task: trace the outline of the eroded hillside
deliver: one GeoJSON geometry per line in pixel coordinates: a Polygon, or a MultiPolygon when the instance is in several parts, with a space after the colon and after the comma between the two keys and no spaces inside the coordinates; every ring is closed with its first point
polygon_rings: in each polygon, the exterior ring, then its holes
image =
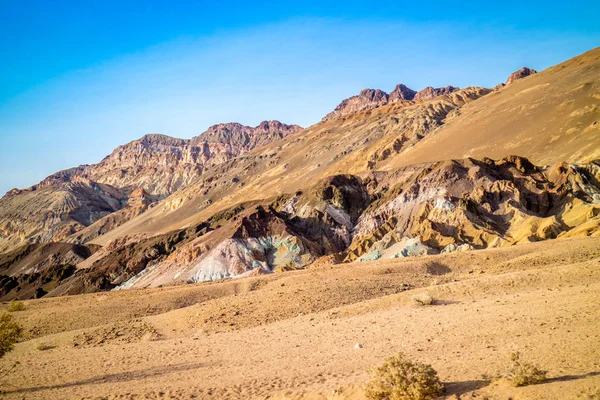
{"type": "Polygon", "coordinates": [[[247,152],[257,146],[263,145],[300,131],[300,126],[282,124],[278,121],[266,121],[254,128],[235,123],[215,125],[199,136],[189,140],[173,138],[165,135],[151,134],[117,148],[98,164],[81,166],[53,174],[38,184],[26,189],[12,189],[0,201],[0,251],[5,251],[23,243],[31,243],[57,241],[85,242],[111,230],[146,210],[153,203],[188,185],[202,175],[203,171],[247,152]],[[75,234],[74,238],[66,238],[75,234]]]}
{"type": "MultiPolygon", "coordinates": [[[[236,124],[219,124],[190,141],[153,134],[118,148],[101,163],[61,172],[26,190],[9,192],[2,201],[2,244],[6,249],[23,242],[62,242],[103,246],[80,261],[67,273],[26,284],[12,273],[9,287],[5,285],[5,299],[40,289],[49,296],[91,292],[118,288],[149,287],[244,276],[342,262],[363,261],[512,245],[561,237],[598,235],[600,193],[598,111],[600,52],[599,48],[537,74],[525,67],[496,88],[427,88],[418,93],[400,84],[390,94],[372,89],[345,100],[321,122],[303,130],[273,121],[251,128],[236,124]]],[[[50,270],[51,261],[36,273],[50,270]]]]}

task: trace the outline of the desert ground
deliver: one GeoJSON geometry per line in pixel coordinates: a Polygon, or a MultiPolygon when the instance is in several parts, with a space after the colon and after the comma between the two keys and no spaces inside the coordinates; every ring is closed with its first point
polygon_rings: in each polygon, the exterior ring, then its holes
{"type": "Polygon", "coordinates": [[[403,352],[411,359],[432,364],[444,383],[446,399],[596,399],[600,389],[600,237],[553,240],[510,247],[384,261],[343,264],[230,280],[164,288],[121,291],[25,301],[26,309],[12,314],[25,329],[25,339],[0,361],[3,369],[20,362],[3,381],[3,396],[8,399],[267,399],[362,399],[369,369],[378,365],[387,357],[403,352]],[[514,389],[505,379],[492,378],[503,372],[510,352],[519,351],[526,360],[548,371],[548,382],[514,389]],[[411,297],[425,292],[437,300],[433,306],[417,306],[411,297]]]}

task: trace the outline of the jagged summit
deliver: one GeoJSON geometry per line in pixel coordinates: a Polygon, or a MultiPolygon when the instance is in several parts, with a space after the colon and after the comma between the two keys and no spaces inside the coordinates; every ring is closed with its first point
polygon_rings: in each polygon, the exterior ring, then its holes
{"type": "Polygon", "coordinates": [[[460,89],[452,86],[447,86],[443,88],[436,88],[429,86],[422,90],[417,93],[414,97],[414,101],[422,101],[432,99],[442,95],[449,94],[460,89]]]}
{"type": "Polygon", "coordinates": [[[399,101],[415,101],[415,102],[427,100],[459,90],[457,87],[449,86],[442,88],[438,88],[428,87],[418,92],[414,91],[403,84],[398,84],[389,94],[379,89],[363,89],[359,94],[343,100],[333,111],[325,116],[321,121],[326,121],[362,111],[376,108],[399,101]]]}
{"type": "Polygon", "coordinates": [[[390,94],[388,98],[389,102],[393,102],[403,100],[413,100],[417,92],[409,88],[403,84],[398,84],[390,94]]]}
{"type": "Polygon", "coordinates": [[[210,127],[204,132],[198,136],[191,139],[190,144],[193,146],[197,146],[204,142],[209,143],[218,143],[231,146],[239,147],[246,150],[284,137],[290,134],[301,131],[303,128],[297,125],[288,125],[276,120],[264,121],[255,127],[246,126],[236,122],[216,124],[210,127]]]}
{"type": "Polygon", "coordinates": [[[515,81],[526,77],[537,73],[537,71],[533,69],[526,67],[524,67],[519,70],[512,73],[508,78],[505,84],[505,85],[509,85],[515,81]]]}

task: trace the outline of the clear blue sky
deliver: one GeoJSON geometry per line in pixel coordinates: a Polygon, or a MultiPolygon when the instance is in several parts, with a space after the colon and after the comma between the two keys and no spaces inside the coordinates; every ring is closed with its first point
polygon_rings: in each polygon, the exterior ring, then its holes
{"type": "Polygon", "coordinates": [[[545,1],[374,1],[263,2],[235,1],[18,1],[0,0],[0,193],[14,187],[28,187],[53,172],[80,164],[98,162],[117,146],[154,131],[187,139],[202,132],[213,123],[235,121],[252,125],[271,118],[308,127],[334,108],[341,100],[368,86],[389,91],[400,81],[417,90],[429,85],[493,86],[505,79],[510,72],[525,65],[541,70],[600,45],[600,1],[571,1],[566,5],[545,1]]]}

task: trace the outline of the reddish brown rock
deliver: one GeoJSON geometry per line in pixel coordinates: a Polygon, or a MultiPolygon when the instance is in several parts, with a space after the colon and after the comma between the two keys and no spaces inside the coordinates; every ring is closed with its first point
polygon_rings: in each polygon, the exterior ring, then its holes
{"type": "Polygon", "coordinates": [[[528,67],[524,67],[519,70],[512,73],[508,78],[506,82],[506,86],[514,82],[515,81],[526,77],[537,73],[537,71],[529,68],[528,67]]]}
{"type": "Polygon", "coordinates": [[[364,89],[358,94],[360,95],[353,96],[344,100],[330,113],[325,116],[321,121],[325,121],[337,118],[346,115],[362,111],[379,107],[388,103],[389,95],[384,91],[377,89],[364,89]]]}
{"type": "Polygon", "coordinates": [[[460,89],[452,86],[448,86],[443,88],[434,88],[430,86],[415,94],[414,99],[416,101],[422,101],[431,99],[447,94],[448,94],[456,91],[460,89]]]}
{"type": "Polygon", "coordinates": [[[397,101],[406,100],[413,100],[417,92],[409,88],[403,84],[398,84],[391,93],[390,91],[388,102],[392,103],[397,101]]]}

